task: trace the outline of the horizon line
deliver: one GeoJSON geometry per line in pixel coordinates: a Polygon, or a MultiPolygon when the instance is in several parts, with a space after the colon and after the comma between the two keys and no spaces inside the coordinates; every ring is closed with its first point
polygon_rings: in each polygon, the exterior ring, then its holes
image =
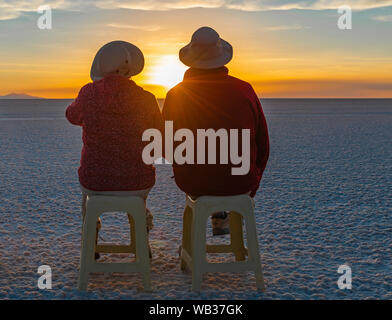
{"type": "MultiPolygon", "coordinates": [[[[391,97],[262,97],[258,96],[259,99],[265,100],[270,99],[279,100],[292,100],[297,99],[306,100],[304,99],[313,100],[320,99],[325,100],[329,99],[350,100],[355,100],[353,99],[362,100],[388,100],[392,99],[392,95],[391,97]]],[[[31,98],[2,98],[2,96],[0,96],[0,100],[75,100],[75,98],[47,98],[43,97],[31,98]]],[[[167,98],[155,98],[158,100],[164,100],[167,98]]]]}

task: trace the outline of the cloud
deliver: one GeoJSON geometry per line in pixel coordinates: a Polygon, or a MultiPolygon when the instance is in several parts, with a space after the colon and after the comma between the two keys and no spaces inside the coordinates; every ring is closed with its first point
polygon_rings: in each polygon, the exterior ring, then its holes
{"type": "Polygon", "coordinates": [[[208,8],[213,8],[224,7],[227,1],[223,0],[167,0],[163,1],[159,0],[123,0],[125,1],[117,0],[95,0],[95,5],[100,8],[106,9],[115,8],[121,8],[141,10],[154,10],[159,11],[177,9],[187,9],[199,7],[208,8]]]}
{"type": "Polygon", "coordinates": [[[59,8],[66,9],[70,9],[80,7],[83,1],[78,0],[74,1],[70,0],[32,0],[28,1],[22,0],[14,0],[10,1],[4,0],[0,0],[0,20],[4,20],[13,19],[19,17],[22,13],[27,12],[36,12],[40,6],[46,5],[53,9],[59,8]]]}
{"type": "Polygon", "coordinates": [[[385,15],[383,16],[375,16],[371,19],[378,21],[385,22],[392,22],[392,15],[385,15]]]}
{"type": "MultiPolygon", "coordinates": [[[[336,9],[342,6],[350,6],[354,10],[365,10],[385,7],[392,6],[392,0],[317,0],[315,1],[302,1],[307,3],[312,2],[312,4],[309,9],[321,10],[330,9],[336,9]]],[[[306,6],[302,8],[302,9],[306,9],[306,6]]]]}
{"type": "Polygon", "coordinates": [[[156,25],[132,25],[124,24],[110,23],[106,25],[113,28],[126,29],[128,29],[141,30],[155,32],[153,31],[158,31],[162,29],[160,26],[156,25]]]}
{"type": "Polygon", "coordinates": [[[364,10],[376,8],[392,6],[392,0],[294,0],[296,1],[288,0],[94,0],[33,0],[29,1],[23,0],[15,0],[11,1],[5,0],[0,0],[0,20],[12,19],[18,17],[24,12],[36,12],[40,5],[49,5],[52,9],[80,10],[84,8],[117,9],[154,10],[156,11],[182,9],[187,9],[199,7],[206,8],[223,8],[247,11],[289,10],[293,9],[314,10],[336,9],[342,5],[349,5],[354,10],[364,10]]]}
{"type": "Polygon", "coordinates": [[[283,25],[281,26],[277,26],[265,27],[264,30],[271,31],[283,31],[296,30],[300,30],[308,28],[303,26],[297,25],[291,25],[293,26],[286,25],[288,26],[283,25]]]}
{"type": "Polygon", "coordinates": [[[392,0],[309,0],[299,0],[295,1],[289,0],[168,0],[164,1],[156,0],[99,0],[95,2],[97,7],[104,8],[123,8],[143,10],[159,10],[182,9],[186,9],[198,7],[209,8],[224,8],[241,10],[246,11],[288,10],[293,9],[323,10],[328,9],[336,9],[344,4],[349,6],[354,10],[363,10],[388,6],[392,6],[392,0]]]}

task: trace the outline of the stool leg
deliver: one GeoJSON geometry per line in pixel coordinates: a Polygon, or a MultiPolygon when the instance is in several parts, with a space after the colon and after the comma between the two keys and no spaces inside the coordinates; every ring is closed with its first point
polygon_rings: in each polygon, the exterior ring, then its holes
{"type": "MultiPolygon", "coordinates": [[[[192,223],[192,209],[188,207],[186,207],[184,211],[183,220],[183,224],[182,245],[182,250],[183,250],[187,251],[189,255],[192,255],[191,241],[192,223]]],[[[186,263],[181,254],[181,270],[185,270],[186,268],[186,263]]]]}
{"type": "Polygon", "coordinates": [[[257,234],[255,218],[253,213],[248,216],[246,220],[246,229],[248,244],[248,252],[249,260],[254,264],[256,281],[256,285],[258,289],[263,291],[265,290],[265,286],[262,267],[261,262],[257,234]]]}
{"type": "MultiPolygon", "coordinates": [[[[87,208],[87,195],[88,194],[82,193],[82,207],[81,211],[82,215],[82,233],[83,235],[83,230],[84,224],[87,208]]],[[[95,247],[97,246],[98,242],[98,233],[101,228],[101,222],[99,218],[97,219],[96,228],[96,232],[95,247]]],[[[95,250],[95,258],[96,260],[99,259],[99,252],[98,254],[95,250]]],[[[82,247],[82,244],[81,245],[82,247]]]]}
{"type": "Polygon", "coordinates": [[[94,251],[95,243],[96,225],[96,221],[90,217],[89,218],[87,213],[85,219],[83,228],[82,239],[82,244],[80,262],[80,266],[78,286],[78,290],[84,291],[87,289],[88,281],[88,270],[90,264],[94,263],[94,251]]]}
{"type": "Polygon", "coordinates": [[[136,245],[135,247],[136,242],[136,238],[135,223],[133,219],[131,214],[127,213],[129,214],[127,214],[130,227],[130,244],[132,253],[134,253],[136,258],[136,245]]]}
{"type": "Polygon", "coordinates": [[[82,218],[82,223],[81,240],[81,249],[83,245],[83,233],[85,222],[86,211],[86,207],[87,195],[83,193],[82,194],[81,212],[82,218]]]}
{"type": "Polygon", "coordinates": [[[148,244],[146,220],[144,213],[143,215],[136,215],[133,217],[135,224],[139,226],[136,231],[136,252],[137,260],[141,265],[143,269],[142,273],[142,277],[143,285],[145,291],[152,291],[150,275],[150,264],[148,244]]]}
{"type": "Polygon", "coordinates": [[[230,212],[229,218],[230,228],[231,247],[235,256],[235,260],[238,261],[244,261],[245,259],[246,251],[244,245],[243,235],[242,222],[242,216],[238,213],[234,212],[230,212]]]}
{"type": "Polygon", "coordinates": [[[192,233],[192,270],[192,291],[196,292],[200,292],[202,280],[203,270],[203,266],[206,262],[206,227],[207,217],[203,217],[201,212],[196,212],[193,214],[192,233]]]}
{"type": "Polygon", "coordinates": [[[83,193],[82,194],[82,202],[81,209],[82,217],[82,221],[86,220],[85,219],[86,213],[86,207],[87,195],[83,193]]]}

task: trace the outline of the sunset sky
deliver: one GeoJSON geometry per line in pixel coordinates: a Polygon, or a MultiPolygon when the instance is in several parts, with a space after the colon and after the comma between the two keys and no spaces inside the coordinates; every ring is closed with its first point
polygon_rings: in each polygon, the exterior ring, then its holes
{"type": "Polygon", "coordinates": [[[146,63],[144,71],[133,80],[163,99],[168,89],[181,80],[186,67],[178,61],[178,50],[190,40],[193,31],[202,26],[214,27],[222,37],[233,45],[234,53],[233,60],[227,65],[231,74],[251,83],[260,97],[359,97],[392,97],[392,0],[311,0],[307,1],[269,0],[173,0],[77,1],[66,0],[48,1],[0,1],[0,95],[16,92],[51,98],[75,98],[81,86],[90,81],[89,72],[96,51],[105,43],[114,40],[126,40],[136,45],[144,52],[146,63]],[[347,4],[353,7],[353,30],[341,30],[337,29],[338,7],[347,4]],[[50,5],[53,9],[52,16],[53,30],[40,30],[37,26],[37,20],[40,16],[36,9],[43,4],[50,5]]]}

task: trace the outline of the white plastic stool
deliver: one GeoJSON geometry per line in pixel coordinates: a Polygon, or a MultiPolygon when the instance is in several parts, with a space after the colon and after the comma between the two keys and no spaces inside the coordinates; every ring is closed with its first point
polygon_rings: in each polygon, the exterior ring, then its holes
{"type": "Polygon", "coordinates": [[[141,197],[129,196],[108,196],[96,195],[87,197],[86,208],[86,214],[83,225],[82,238],[82,244],[80,260],[80,269],[78,286],[79,290],[86,290],[88,283],[88,276],[90,272],[119,272],[123,273],[140,272],[142,275],[144,289],[148,291],[151,290],[150,271],[150,261],[149,256],[147,228],[146,224],[145,203],[141,197]],[[124,252],[131,252],[135,251],[136,257],[136,262],[128,263],[100,263],[95,261],[94,256],[95,252],[96,224],[99,217],[106,212],[125,212],[133,218],[129,218],[135,241],[129,246],[102,245],[97,247],[97,252],[115,253],[124,252]]]}
{"type": "Polygon", "coordinates": [[[203,273],[212,272],[239,272],[254,271],[256,278],[256,285],[258,289],[265,290],[263,274],[260,258],[255,219],[253,199],[248,195],[237,195],[235,196],[202,196],[194,200],[188,196],[186,198],[186,204],[183,221],[183,234],[181,254],[181,268],[184,269],[187,265],[192,272],[192,290],[197,292],[200,291],[203,273]],[[231,245],[206,245],[206,224],[208,218],[211,214],[223,211],[230,211],[230,217],[231,245]],[[236,258],[236,262],[224,263],[207,263],[206,252],[210,253],[225,252],[233,252],[236,258]],[[245,248],[243,242],[242,221],[241,216],[244,218],[246,230],[248,249],[245,248]],[[244,261],[247,254],[248,260],[244,261]]]}

